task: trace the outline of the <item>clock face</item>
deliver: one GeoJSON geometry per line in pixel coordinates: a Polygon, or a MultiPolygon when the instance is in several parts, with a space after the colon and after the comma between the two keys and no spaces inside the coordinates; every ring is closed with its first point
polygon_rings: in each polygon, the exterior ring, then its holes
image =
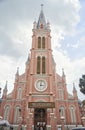
{"type": "Polygon", "coordinates": [[[44,80],[38,80],[37,82],[36,80],[35,87],[38,91],[44,91],[47,87],[47,82],[44,80]]]}

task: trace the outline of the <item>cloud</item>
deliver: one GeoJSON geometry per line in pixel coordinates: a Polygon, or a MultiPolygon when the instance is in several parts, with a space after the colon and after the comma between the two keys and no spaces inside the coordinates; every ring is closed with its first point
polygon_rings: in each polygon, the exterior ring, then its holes
{"type": "Polygon", "coordinates": [[[51,19],[53,24],[55,24],[55,27],[54,27],[57,32],[61,32],[61,36],[63,33],[64,35],[70,33],[68,34],[73,33],[74,30],[75,32],[75,27],[79,21],[80,20],[78,12],[79,12],[80,8],[80,4],[78,0],[73,0],[75,1],[70,0],[66,1],[68,0],[58,0],[56,1],[54,0],[54,4],[51,0],[52,5],[50,5],[50,10],[49,15],[51,19]]]}
{"type": "Polygon", "coordinates": [[[84,58],[74,60],[74,61],[69,58],[66,53],[63,53],[63,51],[56,50],[55,49],[53,53],[56,64],[56,68],[57,74],[58,72],[61,76],[62,74],[62,69],[63,67],[65,72],[67,84],[68,92],[72,93],[73,87],[73,83],[75,83],[75,86],[78,92],[78,95],[82,95],[82,97],[79,97],[81,100],[84,99],[84,94],[83,96],[79,90],[79,80],[81,77],[83,73],[84,75],[85,69],[85,57],[82,57],[84,58]]]}
{"type": "Polygon", "coordinates": [[[0,87],[2,88],[2,92],[5,86],[6,81],[8,81],[8,93],[12,91],[13,89],[14,82],[15,78],[15,75],[17,71],[17,67],[21,68],[20,69],[20,74],[24,73],[25,69],[25,66],[26,58],[22,57],[18,59],[20,60],[13,59],[15,58],[11,58],[8,56],[0,56],[0,84],[1,86],[0,87]]]}
{"type": "MultiPolygon", "coordinates": [[[[20,58],[21,56],[25,56],[27,49],[28,48],[30,48],[31,44],[31,34],[29,30],[26,28],[29,28],[29,25],[24,25],[20,24],[17,28],[13,30],[13,33],[12,31],[8,32],[6,32],[8,31],[4,29],[0,29],[0,54],[2,55],[6,55],[10,57],[16,58],[20,58]],[[29,32],[30,34],[28,37],[29,32]],[[29,42],[30,42],[30,44],[28,44],[29,42]]],[[[31,28],[30,29],[31,31],[31,28]]]]}
{"type": "Polygon", "coordinates": [[[79,37],[81,38],[77,41],[78,42],[71,46],[74,48],[84,47],[85,45],[85,37],[83,36],[81,37],[79,37]]]}

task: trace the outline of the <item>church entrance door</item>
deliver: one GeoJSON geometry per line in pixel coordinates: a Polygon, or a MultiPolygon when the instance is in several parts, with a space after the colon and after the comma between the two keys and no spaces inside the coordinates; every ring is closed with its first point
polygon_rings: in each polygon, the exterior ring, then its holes
{"type": "Polygon", "coordinates": [[[34,130],[46,130],[47,118],[47,109],[45,108],[35,108],[34,111],[34,130]]]}

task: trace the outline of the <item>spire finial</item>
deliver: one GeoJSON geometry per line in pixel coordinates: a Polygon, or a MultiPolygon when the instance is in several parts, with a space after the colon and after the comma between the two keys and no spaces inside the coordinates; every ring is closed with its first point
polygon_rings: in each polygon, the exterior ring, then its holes
{"type": "Polygon", "coordinates": [[[43,10],[43,6],[45,5],[41,4],[41,10],[43,10]]]}

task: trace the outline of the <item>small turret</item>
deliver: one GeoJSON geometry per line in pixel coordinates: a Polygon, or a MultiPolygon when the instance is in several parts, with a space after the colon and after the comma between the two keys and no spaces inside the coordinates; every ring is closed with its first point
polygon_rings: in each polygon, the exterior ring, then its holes
{"type": "Polygon", "coordinates": [[[74,98],[77,98],[77,91],[75,85],[75,83],[73,83],[73,94],[74,98]]]}
{"type": "Polygon", "coordinates": [[[26,64],[26,71],[28,71],[30,62],[30,54],[29,52],[27,60],[25,64],[26,64]]]}
{"type": "Polygon", "coordinates": [[[62,77],[65,78],[64,68],[62,68],[62,77]]]}
{"type": "Polygon", "coordinates": [[[35,20],[33,24],[33,29],[36,29],[37,28],[37,24],[35,20]]]}
{"type": "Polygon", "coordinates": [[[17,70],[16,75],[19,76],[19,67],[17,67],[17,70]]]}
{"type": "Polygon", "coordinates": [[[62,69],[62,80],[64,83],[65,85],[66,81],[66,78],[63,67],[62,69]]]}
{"type": "Polygon", "coordinates": [[[75,87],[75,83],[73,83],[73,92],[77,92],[77,91],[75,87]]]}
{"type": "Polygon", "coordinates": [[[30,60],[30,54],[29,52],[28,57],[26,63],[26,65],[28,65],[30,60]]]}
{"type": "Polygon", "coordinates": [[[50,24],[51,23],[47,22],[47,29],[51,30],[50,29],[50,24]]]}
{"type": "Polygon", "coordinates": [[[19,78],[19,67],[17,67],[17,71],[15,75],[15,82],[17,82],[19,78]]]}
{"type": "Polygon", "coordinates": [[[7,82],[8,84],[7,80],[5,86],[3,90],[3,94],[2,98],[6,98],[7,97],[7,93],[8,89],[7,88],[7,82]]]}

